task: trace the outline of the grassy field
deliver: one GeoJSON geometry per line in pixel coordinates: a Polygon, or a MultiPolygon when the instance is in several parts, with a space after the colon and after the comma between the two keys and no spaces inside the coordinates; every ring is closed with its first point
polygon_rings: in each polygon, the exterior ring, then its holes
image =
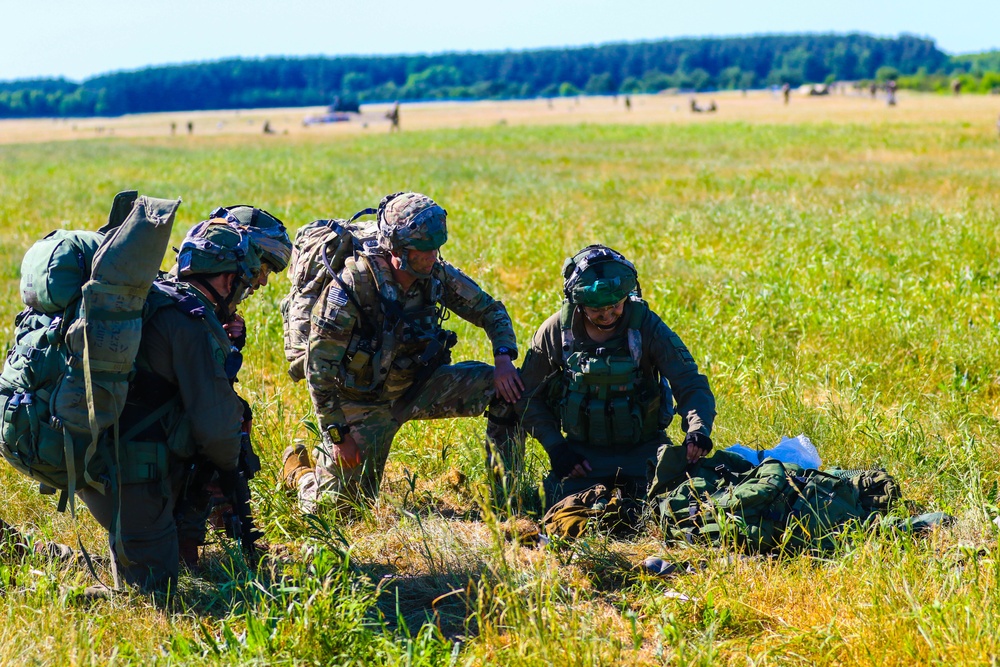
{"type": "MultiPolygon", "coordinates": [[[[687,344],[711,382],[719,403],[714,442],[772,446],[784,435],[808,434],[828,465],[882,465],[898,477],[914,509],[948,511],[960,521],[922,540],[887,535],[851,534],[833,558],[735,558],[703,548],[667,549],[654,532],[628,542],[593,536],[562,550],[516,545],[483,505],[482,419],[406,425],[395,443],[379,503],[352,520],[303,521],[279,486],[279,452],[295,437],[309,441],[309,396],[285,376],[277,305],[288,283],[276,279],[247,306],[251,340],[239,389],[256,406],[256,443],[265,468],[253,484],[258,514],[276,556],[275,572],[252,576],[231,562],[221,544],[209,547],[207,571],[182,577],[181,592],[169,611],[135,595],[84,605],[75,594],[92,582],[86,569],[5,553],[0,563],[0,664],[420,664],[601,665],[614,664],[997,664],[1000,653],[1000,427],[1000,158],[995,99],[903,96],[898,110],[857,98],[794,100],[787,110],[769,96],[719,98],[722,111],[711,119],[670,110],[685,99],[638,98],[632,116],[595,111],[554,109],[560,120],[514,121],[518,102],[481,122],[447,104],[418,131],[389,135],[383,126],[265,136],[253,131],[170,137],[158,118],[155,132],[91,132],[75,142],[32,124],[0,123],[0,321],[6,341],[12,337],[20,257],[32,241],[54,227],[97,228],[118,189],[184,199],[174,240],[219,204],[252,203],[279,215],[293,229],[317,217],[345,217],[396,190],[427,192],[449,210],[450,238],[444,254],[506,303],[522,345],[560,302],[559,268],[564,257],[590,242],[608,243],[637,263],[646,299],[687,344]],[[705,565],[667,581],[645,578],[634,566],[654,553],[705,565]]],[[[92,552],[105,553],[103,533],[84,511],[76,522],[8,466],[1,465],[2,518],[39,537],[75,543],[77,534],[92,552]]],[[[485,334],[451,319],[460,337],[458,358],[488,359],[485,334]]],[[[529,444],[529,472],[539,481],[548,463],[537,443],[529,444]]]]}

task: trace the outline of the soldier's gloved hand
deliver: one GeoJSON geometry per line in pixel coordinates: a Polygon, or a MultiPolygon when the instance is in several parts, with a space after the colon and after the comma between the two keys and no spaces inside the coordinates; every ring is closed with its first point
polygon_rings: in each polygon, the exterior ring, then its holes
{"type": "Polygon", "coordinates": [[[687,434],[683,443],[687,451],[687,462],[692,463],[706,455],[712,450],[713,444],[710,437],[699,432],[694,431],[687,434]]]}
{"type": "Polygon", "coordinates": [[[558,479],[586,477],[588,473],[593,470],[588,460],[572,450],[566,442],[563,442],[547,451],[550,458],[552,472],[558,479]]]}

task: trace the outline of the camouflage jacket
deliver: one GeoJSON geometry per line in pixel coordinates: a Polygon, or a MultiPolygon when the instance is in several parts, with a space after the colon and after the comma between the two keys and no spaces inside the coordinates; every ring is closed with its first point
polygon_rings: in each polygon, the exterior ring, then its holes
{"type": "MultiPolygon", "coordinates": [[[[700,372],[691,354],[677,335],[652,310],[648,310],[639,328],[641,339],[640,371],[657,382],[662,377],[668,381],[678,412],[684,419],[684,427],[710,435],[716,413],[715,400],[706,377],[700,372]]],[[[525,355],[521,371],[525,389],[518,406],[526,430],[548,450],[565,440],[555,403],[562,394],[563,372],[563,356],[560,311],[546,320],[535,334],[525,355]]],[[[573,331],[577,346],[594,348],[611,345],[613,341],[597,344],[587,336],[578,310],[573,313],[573,331]]],[[[621,322],[629,322],[629,308],[636,307],[629,302],[621,322]]]]}
{"type": "Polygon", "coordinates": [[[314,307],[306,363],[306,378],[319,422],[324,432],[330,425],[346,423],[340,401],[392,402],[400,398],[414,382],[429,342],[442,336],[441,322],[447,310],[485,330],[495,351],[503,346],[516,352],[516,341],[510,318],[503,304],[488,294],[460,270],[445,261],[436,263],[430,278],[417,280],[405,294],[394,279],[388,254],[368,246],[347,260],[338,276],[344,285],[332,280],[314,307]]]}

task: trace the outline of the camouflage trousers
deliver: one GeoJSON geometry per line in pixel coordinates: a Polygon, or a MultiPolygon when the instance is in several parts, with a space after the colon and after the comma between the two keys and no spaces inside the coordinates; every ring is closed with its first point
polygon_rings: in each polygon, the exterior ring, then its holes
{"type": "Polygon", "coordinates": [[[525,434],[519,427],[514,407],[496,396],[493,378],[494,367],[480,362],[462,362],[440,367],[431,375],[415,398],[403,405],[398,402],[365,402],[345,401],[341,404],[352,436],[360,451],[362,465],[345,469],[331,453],[331,449],[325,441],[320,442],[313,452],[315,467],[312,474],[303,475],[298,481],[298,493],[301,510],[315,514],[320,502],[335,501],[339,498],[354,499],[361,495],[373,498],[377,496],[386,463],[395,435],[406,421],[480,416],[488,407],[486,437],[486,462],[494,489],[512,489],[523,467],[525,434]]]}

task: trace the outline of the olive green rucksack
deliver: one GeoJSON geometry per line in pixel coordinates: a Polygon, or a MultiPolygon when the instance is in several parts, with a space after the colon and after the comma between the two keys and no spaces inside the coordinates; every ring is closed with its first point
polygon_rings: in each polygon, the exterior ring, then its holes
{"type": "Polygon", "coordinates": [[[83,284],[89,275],[94,257],[105,235],[98,231],[55,230],[31,246],[22,260],[21,269],[20,291],[23,303],[30,308],[48,315],[58,315],[81,297],[83,284]]]}
{"type": "Polygon", "coordinates": [[[852,469],[828,468],[825,472],[847,480],[857,489],[861,504],[870,513],[876,513],[885,514],[892,510],[896,504],[902,500],[902,492],[896,480],[883,468],[865,469],[852,469]]]}
{"type": "Polygon", "coordinates": [[[97,232],[58,230],[40,240],[27,251],[22,263],[21,295],[26,307],[15,319],[14,344],[9,349],[0,379],[0,452],[13,467],[47,487],[64,490],[63,502],[84,485],[106,492],[112,480],[109,475],[112,452],[97,445],[102,432],[116,422],[124,405],[141,333],[144,302],[166,247],[179,200],[152,199],[128,190],[116,196],[107,225],[97,232]]]}

